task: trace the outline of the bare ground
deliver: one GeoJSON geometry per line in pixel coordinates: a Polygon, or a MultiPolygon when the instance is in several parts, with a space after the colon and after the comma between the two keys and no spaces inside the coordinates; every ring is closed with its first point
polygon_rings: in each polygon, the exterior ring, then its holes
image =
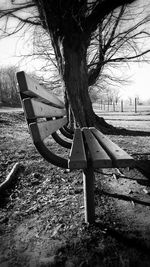
{"type": "MultiPolygon", "coordinates": [[[[0,196],[0,267],[20,267],[33,266],[40,267],[44,266],[87,267],[110,266],[114,267],[141,266],[150,266],[150,207],[138,204],[132,198],[144,201],[149,205],[150,203],[150,190],[149,183],[141,172],[135,168],[129,170],[125,169],[120,170],[125,176],[120,177],[116,169],[104,170],[97,170],[96,175],[95,192],[96,214],[96,223],[90,226],[84,224],[84,214],[82,180],[82,176],[80,171],[70,172],[56,167],[44,161],[34,147],[30,138],[22,112],[0,113],[0,183],[4,181],[6,177],[16,162],[19,162],[21,166],[19,170],[12,188],[0,196]],[[131,201],[126,201],[108,196],[103,191],[112,194],[118,194],[131,197],[131,201]],[[138,183],[135,179],[139,179],[138,183]]],[[[149,158],[150,136],[128,136],[114,135],[110,138],[117,143],[131,154],[133,154],[136,160],[143,159],[147,166],[146,175],[149,179],[149,158]]],[[[51,146],[58,154],[67,155],[67,151],[55,145],[53,141],[49,140],[51,146]]],[[[135,120],[131,126],[139,127],[139,123],[135,120]]],[[[147,123],[146,121],[145,127],[148,132],[147,123]]],[[[124,125],[128,126],[126,119],[124,125]]]]}

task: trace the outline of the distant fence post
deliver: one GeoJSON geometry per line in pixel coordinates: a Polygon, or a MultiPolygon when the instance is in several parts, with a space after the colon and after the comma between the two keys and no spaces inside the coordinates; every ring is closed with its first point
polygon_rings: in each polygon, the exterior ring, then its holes
{"type": "Polygon", "coordinates": [[[109,110],[109,99],[108,101],[108,112],[109,110]]]}
{"type": "Polygon", "coordinates": [[[113,102],[113,110],[115,113],[115,102],[113,102]]]}
{"type": "Polygon", "coordinates": [[[135,113],[137,113],[137,98],[135,98],[135,113]]]}
{"type": "Polygon", "coordinates": [[[121,100],[121,112],[123,112],[123,100],[121,100]]]}

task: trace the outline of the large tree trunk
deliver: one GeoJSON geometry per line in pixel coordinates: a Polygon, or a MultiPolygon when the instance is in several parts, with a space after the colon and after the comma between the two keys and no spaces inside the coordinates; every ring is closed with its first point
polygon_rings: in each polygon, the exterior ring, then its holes
{"type": "Polygon", "coordinates": [[[69,123],[68,124],[69,128],[73,130],[75,126],[75,121],[74,117],[70,104],[68,100],[68,98],[66,90],[65,91],[64,96],[65,106],[67,113],[67,119],[69,123]]]}
{"type": "MultiPolygon", "coordinates": [[[[71,2],[63,1],[56,1],[53,6],[51,1],[37,0],[40,17],[47,23],[43,25],[48,31],[51,37],[52,43],[54,50],[57,62],[60,75],[62,75],[70,106],[77,125],[81,127],[85,127],[96,126],[98,121],[93,110],[91,100],[88,91],[88,82],[87,53],[87,49],[89,45],[91,37],[91,32],[87,29],[83,30],[83,26],[81,22],[85,23],[85,18],[81,15],[79,21],[75,19],[79,14],[79,10],[86,7],[82,1],[77,1],[78,5],[74,5],[75,1],[71,2]],[[62,20],[61,12],[64,12],[63,18],[62,20]]],[[[99,127],[99,121],[98,123],[98,129],[99,127]]]]}
{"type": "Polygon", "coordinates": [[[89,47],[92,36],[106,16],[118,7],[134,2],[134,0],[119,0],[111,1],[107,0],[99,1],[86,1],[76,0],[72,1],[58,0],[33,0],[38,8],[42,26],[49,32],[51,39],[60,73],[63,77],[66,89],[68,99],[76,121],[80,127],[89,126],[95,126],[98,128],[107,128],[107,124],[103,118],[99,118],[94,114],[91,101],[88,92],[88,80],[89,78],[89,84],[93,84],[100,72],[101,68],[101,61],[103,61],[101,50],[101,43],[100,46],[100,54],[99,63],[96,68],[92,70],[88,79],[86,56],[87,54],[87,48],[89,47]]]}
{"type": "MultiPolygon", "coordinates": [[[[72,47],[68,41],[64,40],[63,45],[63,49],[64,55],[63,53],[64,61],[64,78],[65,86],[68,97],[74,116],[77,123],[80,127],[92,126],[94,125],[95,117],[93,110],[91,101],[88,92],[88,76],[86,58],[86,43],[85,46],[83,41],[82,43],[82,47],[81,44],[77,45],[77,43],[72,45],[72,47]]],[[[79,41],[79,37],[76,37],[76,43],[78,39],[79,41]]]]}

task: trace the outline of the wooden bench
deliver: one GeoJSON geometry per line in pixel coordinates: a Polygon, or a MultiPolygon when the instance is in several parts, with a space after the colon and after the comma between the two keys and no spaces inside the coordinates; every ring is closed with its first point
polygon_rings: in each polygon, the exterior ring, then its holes
{"type": "Polygon", "coordinates": [[[44,159],[53,164],[59,167],[69,169],[71,170],[82,169],[83,173],[84,200],[85,210],[85,221],[90,223],[94,222],[95,215],[94,194],[94,169],[101,168],[127,167],[133,165],[133,158],[107,137],[95,128],[77,128],[73,131],[69,129],[64,103],[55,96],[43,88],[39,83],[23,72],[18,72],[17,77],[20,95],[22,104],[29,129],[31,135],[35,146],[44,159]],[[50,134],[58,144],[70,150],[69,156],[67,159],[57,155],[50,150],[45,141],[50,134]],[[61,135],[57,132],[61,131],[61,135]]]}

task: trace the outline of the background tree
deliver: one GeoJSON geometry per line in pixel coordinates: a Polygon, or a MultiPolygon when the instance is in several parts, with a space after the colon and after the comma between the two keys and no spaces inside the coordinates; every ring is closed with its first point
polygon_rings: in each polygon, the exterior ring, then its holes
{"type": "MultiPolygon", "coordinates": [[[[131,4],[135,0],[116,0],[111,2],[107,0],[101,1],[82,1],[76,0],[68,1],[53,0],[49,1],[37,0],[33,1],[26,1],[23,3],[19,1],[15,1],[6,9],[1,10],[1,17],[12,17],[18,19],[20,24],[16,26],[15,31],[21,29],[23,24],[30,25],[41,25],[49,34],[55,54],[56,59],[59,72],[63,82],[65,90],[75,117],[80,126],[92,126],[96,124],[96,117],[94,113],[88,91],[88,87],[96,82],[103,69],[109,63],[114,63],[122,61],[133,60],[146,54],[149,50],[140,51],[138,46],[133,46],[133,42],[138,41],[149,35],[141,26],[150,19],[147,15],[145,18],[141,16],[135,27],[135,21],[131,15],[127,4],[131,4]],[[120,48],[127,52],[121,56],[120,48]],[[126,18],[130,19],[130,23],[126,23],[126,18]],[[39,16],[34,6],[34,5],[38,8],[39,16]],[[32,15],[28,12],[32,9],[32,15]],[[135,53],[131,55],[130,50],[135,53]],[[22,12],[26,9],[26,13],[22,12]],[[124,39],[122,31],[124,31],[124,39]],[[125,44],[127,45],[125,50],[125,44]]],[[[8,26],[8,19],[4,24],[8,26]]]]}
{"type": "Polygon", "coordinates": [[[6,68],[1,68],[0,71],[0,95],[1,101],[0,101],[2,105],[8,106],[19,107],[21,106],[19,95],[17,91],[16,74],[17,69],[14,67],[8,67],[6,68]]]}
{"type": "Polygon", "coordinates": [[[32,43],[32,51],[29,53],[22,53],[20,57],[21,57],[19,64],[21,65],[24,61],[28,60],[31,64],[35,62],[40,62],[39,67],[37,63],[36,71],[32,71],[32,76],[35,76],[37,80],[38,79],[40,83],[42,83],[53,90],[57,95],[57,91],[60,95],[60,90],[57,90],[62,87],[61,78],[58,70],[57,63],[54,52],[51,42],[49,34],[42,28],[40,26],[36,26],[33,33],[32,38],[32,42],[31,39],[31,35],[29,38],[32,43]]]}

